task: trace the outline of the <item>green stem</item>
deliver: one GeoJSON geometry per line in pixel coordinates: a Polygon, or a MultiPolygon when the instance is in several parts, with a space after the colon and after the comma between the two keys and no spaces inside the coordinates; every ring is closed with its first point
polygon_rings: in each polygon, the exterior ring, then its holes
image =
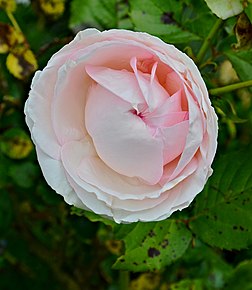
{"type": "Polygon", "coordinates": [[[199,63],[202,61],[205,55],[210,44],[212,39],[216,33],[219,29],[222,24],[223,20],[219,18],[218,18],[214,25],[210,31],[208,35],[204,41],[196,57],[196,62],[199,63]]]}
{"type": "Polygon", "coordinates": [[[233,84],[218,88],[214,88],[209,90],[209,94],[215,96],[213,95],[218,95],[230,92],[235,90],[252,86],[252,80],[248,80],[250,81],[246,81],[233,84]]]}
{"type": "Polygon", "coordinates": [[[119,274],[119,289],[122,290],[128,290],[129,288],[129,272],[127,271],[123,271],[121,270],[119,274]]]}

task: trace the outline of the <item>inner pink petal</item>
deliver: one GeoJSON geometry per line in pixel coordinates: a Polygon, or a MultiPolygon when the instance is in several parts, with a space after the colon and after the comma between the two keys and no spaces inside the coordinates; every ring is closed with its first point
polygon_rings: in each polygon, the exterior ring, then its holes
{"type": "Polygon", "coordinates": [[[88,65],[86,65],[85,68],[89,76],[99,84],[114,94],[126,101],[132,104],[136,105],[142,103],[146,103],[142,95],[136,79],[133,73],[125,70],[116,70],[104,67],[88,65]]]}
{"type": "Polygon", "coordinates": [[[137,66],[137,61],[136,57],[132,57],[130,61],[130,64],[133,70],[140,89],[147,104],[148,104],[149,109],[150,113],[152,111],[164,102],[169,96],[167,92],[159,83],[156,77],[155,78],[155,74],[157,67],[157,63],[154,63],[152,68],[151,75],[149,74],[145,74],[140,71],[138,71],[137,66]]]}
{"type": "Polygon", "coordinates": [[[183,87],[183,83],[179,75],[174,71],[173,71],[168,74],[167,74],[166,78],[166,82],[165,87],[167,91],[170,95],[172,95],[178,91],[183,87]]]}
{"type": "Polygon", "coordinates": [[[171,112],[165,115],[161,116],[155,116],[151,117],[147,116],[146,119],[144,116],[143,118],[144,122],[150,126],[159,127],[169,127],[186,120],[188,120],[188,112],[180,111],[182,112],[171,112]]]}
{"type": "Polygon", "coordinates": [[[129,103],[124,101],[116,96],[106,89],[99,85],[95,85],[90,91],[86,105],[85,116],[86,127],[92,139],[98,155],[107,165],[118,173],[131,177],[138,177],[152,185],[158,183],[163,173],[163,142],[159,139],[153,138],[148,128],[141,118],[131,112],[132,107],[129,103]]]}
{"type": "Polygon", "coordinates": [[[189,130],[187,135],[185,147],[182,154],[177,166],[171,178],[175,178],[181,172],[194,156],[203,140],[203,129],[202,112],[201,112],[190,91],[185,86],[184,88],[187,96],[189,112],[189,130]]]}
{"type": "Polygon", "coordinates": [[[189,128],[189,121],[187,120],[167,128],[164,128],[160,129],[160,134],[162,137],[164,143],[164,147],[163,154],[164,161],[163,165],[164,165],[170,162],[180,155],[183,151],[185,146],[189,128]]]}
{"type": "Polygon", "coordinates": [[[148,114],[148,118],[155,117],[160,117],[166,115],[171,112],[178,112],[182,110],[181,105],[181,90],[178,91],[170,97],[165,100],[164,103],[157,108],[152,112],[148,114]]]}

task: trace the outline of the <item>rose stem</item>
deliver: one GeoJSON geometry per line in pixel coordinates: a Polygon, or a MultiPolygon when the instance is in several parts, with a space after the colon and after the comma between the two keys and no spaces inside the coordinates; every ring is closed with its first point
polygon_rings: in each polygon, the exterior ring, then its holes
{"type": "Polygon", "coordinates": [[[18,32],[22,33],[22,32],[13,14],[11,13],[13,12],[6,11],[6,13],[11,22],[13,26],[18,32]]]}
{"type": "Polygon", "coordinates": [[[237,83],[231,85],[223,86],[225,87],[214,88],[209,90],[209,94],[215,96],[213,95],[218,95],[230,92],[238,89],[245,88],[251,86],[252,86],[252,80],[248,80],[250,81],[246,81],[237,83]]]}
{"type": "Polygon", "coordinates": [[[129,272],[127,271],[122,271],[122,269],[119,273],[119,289],[122,290],[128,290],[129,288],[129,272]]]}
{"type": "Polygon", "coordinates": [[[210,31],[208,35],[205,39],[196,57],[196,62],[199,63],[201,62],[205,55],[210,44],[212,39],[216,33],[219,29],[222,24],[223,20],[219,18],[218,18],[214,25],[210,31]]]}

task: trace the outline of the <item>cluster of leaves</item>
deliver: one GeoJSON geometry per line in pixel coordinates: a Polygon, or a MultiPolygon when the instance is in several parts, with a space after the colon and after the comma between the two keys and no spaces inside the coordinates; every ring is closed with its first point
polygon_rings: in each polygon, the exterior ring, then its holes
{"type": "Polygon", "coordinates": [[[197,63],[209,89],[238,82],[251,80],[252,62],[252,4],[250,0],[242,2],[244,9],[238,16],[229,18],[221,23],[209,9],[204,0],[84,0],[40,0],[23,3],[0,0],[0,87],[0,289],[74,289],[117,289],[130,277],[130,289],[137,290],[198,289],[240,289],[249,290],[252,286],[252,177],[252,169],[249,162],[252,158],[251,140],[252,106],[252,89],[248,88],[221,95],[212,96],[212,102],[219,116],[219,146],[214,165],[214,174],[190,207],[162,222],[118,225],[99,216],[70,207],[46,185],[37,163],[35,152],[24,122],[23,105],[28,95],[31,75],[37,67],[43,68],[51,55],[72,38],[75,32],[88,27],[103,29],[118,28],[149,32],[176,46],[191,56],[197,63]],[[220,26],[203,55],[199,59],[199,50],[218,20],[220,26]]]}

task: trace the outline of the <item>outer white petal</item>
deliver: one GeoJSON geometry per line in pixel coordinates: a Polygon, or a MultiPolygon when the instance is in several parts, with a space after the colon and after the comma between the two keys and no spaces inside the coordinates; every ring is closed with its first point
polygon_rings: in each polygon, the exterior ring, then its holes
{"type": "Polygon", "coordinates": [[[58,194],[62,195],[67,203],[71,205],[74,205],[80,208],[86,208],[80,200],[72,188],[67,179],[64,168],[61,161],[60,161],[53,159],[38,148],[36,148],[38,160],[41,167],[42,172],[47,182],[58,194]]]}
{"type": "Polygon", "coordinates": [[[25,112],[26,116],[27,124],[31,132],[32,138],[35,144],[43,150],[48,155],[55,159],[59,159],[60,151],[60,147],[52,127],[51,114],[50,116],[51,104],[51,100],[53,96],[54,85],[56,80],[57,72],[54,68],[44,70],[43,72],[36,73],[34,79],[32,83],[32,88],[30,92],[29,97],[25,105],[25,112]]]}

